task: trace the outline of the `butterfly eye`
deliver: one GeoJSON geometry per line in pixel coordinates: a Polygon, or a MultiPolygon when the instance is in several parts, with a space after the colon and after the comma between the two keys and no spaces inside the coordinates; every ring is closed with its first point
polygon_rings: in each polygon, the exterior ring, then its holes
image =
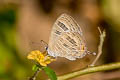
{"type": "Polygon", "coordinates": [[[46,46],[45,48],[46,52],[48,50],[48,46],[46,46]]]}

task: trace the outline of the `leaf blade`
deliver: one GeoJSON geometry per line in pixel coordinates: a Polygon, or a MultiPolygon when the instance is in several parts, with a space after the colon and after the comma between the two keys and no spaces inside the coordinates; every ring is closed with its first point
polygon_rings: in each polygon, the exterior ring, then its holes
{"type": "Polygon", "coordinates": [[[45,72],[51,80],[57,80],[57,77],[55,73],[52,69],[48,67],[45,67],[43,68],[45,72]]]}

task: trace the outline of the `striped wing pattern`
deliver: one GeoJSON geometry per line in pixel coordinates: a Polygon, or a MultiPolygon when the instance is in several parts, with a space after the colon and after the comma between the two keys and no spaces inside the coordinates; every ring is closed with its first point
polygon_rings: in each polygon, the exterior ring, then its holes
{"type": "Polygon", "coordinates": [[[83,36],[82,31],[80,27],[74,19],[70,16],[66,14],[62,14],[56,21],[53,26],[49,40],[48,49],[48,54],[54,57],[60,56],[58,57],[64,57],[70,60],[76,60],[76,58],[81,58],[85,56],[86,54],[87,49],[85,43],[83,36]]]}

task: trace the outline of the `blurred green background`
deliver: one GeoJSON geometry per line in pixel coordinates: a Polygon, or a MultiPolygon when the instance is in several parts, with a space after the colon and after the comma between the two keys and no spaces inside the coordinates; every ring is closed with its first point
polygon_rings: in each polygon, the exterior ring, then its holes
{"type": "MultiPolygon", "coordinates": [[[[32,42],[40,42],[40,40],[44,40],[44,41],[48,42],[49,38],[49,35],[53,24],[58,16],[62,13],[67,13],[74,17],[75,19],[80,25],[83,30],[84,35],[85,33],[86,42],[90,51],[95,52],[93,51],[97,52],[97,47],[99,43],[99,33],[97,29],[98,25],[102,29],[106,29],[107,35],[105,41],[101,58],[97,64],[102,64],[120,61],[120,7],[120,0],[0,0],[0,80],[28,80],[28,76],[29,78],[33,73],[32,69],[31,68],[33,63],[26,59],[27,54],[31,49],[32,48],[36,48],[35,46],[39,46],[37,47],[38,49],[40,45],[38,44],[34,46],[29,43],[32,42]]],[[[73,62],[68,61],[64,59],[58,59],[58,61],[51,64],[49,66],[53,68],[57,74],[57,75],[77,70],[81,68],[84,68],[84,66],[90,64],[91,61],[87,62],[89,63],[84,62],[89,59],[88,58],[83,62],[82,60],[78,60],[73,62]]],[[[83,77],[79,77],[71,80],[93,80],[93,76],[95,80],[120,80],[120,70],[116,70],[118,71],[113,71],[104,73],[100,73],[96,74],[83,77]],[[111,76],[113,77],[108,77],[111,76]]],[[[39,76],[38,80],[45,80],[46,76],[43,71],[39,76]],[[40,75],[43,74],[42,76],[40,75]]],[[[94,57],[89,57],[90,60],[94,59],[94,57]]]]}
{"type": "Polygon", "coordinates": [[[17,9],[16,7],[18,6],[14,5],[11,5],[7,4],[9,5],[4,5],[0,7],[0,61],[1,65],[0,66],[0,80],[23,80],[23,76],[25,78],[26,75],[28,75],[28,72],[29,68],[27,63],[26,65],[25,59],[20,58],[20,52],[18,50],[17,44],[16,46],[18,40],[17,39],[17,35],[18,37],[16,27],[17,13],[17,9]]]}

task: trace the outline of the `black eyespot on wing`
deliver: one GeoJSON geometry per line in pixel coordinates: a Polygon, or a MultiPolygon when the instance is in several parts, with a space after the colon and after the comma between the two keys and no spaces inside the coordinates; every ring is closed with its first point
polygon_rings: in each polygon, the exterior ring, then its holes
{"type": "Polygon", "coordinates": [[[69,30],[68,29],[64,24],[59,21],[58,22],[58,26],[60,27],[65,31],[69,30]]]}

